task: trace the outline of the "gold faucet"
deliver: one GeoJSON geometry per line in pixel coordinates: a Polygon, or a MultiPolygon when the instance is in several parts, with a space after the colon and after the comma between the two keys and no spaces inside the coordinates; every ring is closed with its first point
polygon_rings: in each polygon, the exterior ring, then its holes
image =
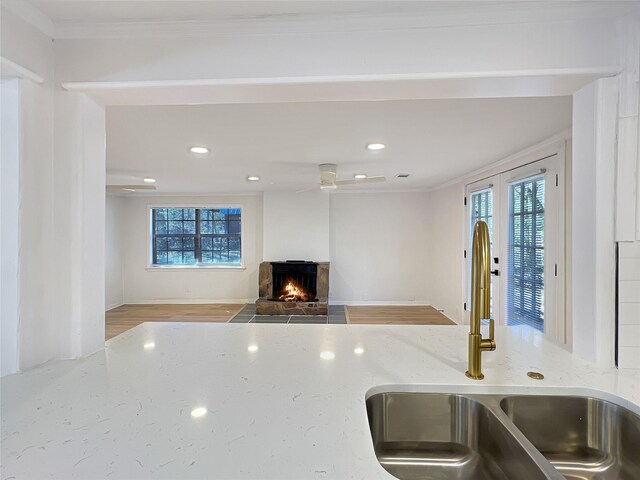
{"type": "Polygon", "coordinates": [[[486,351],[492,351],[496,349],[496,344],[494,338],[494,320],[490,318],[491,285],[490,270],[490,243],[488,225],[483,221],[478,221],[474,227],[472,250],[471,295],[471,306],[468,357],[468,369],[465,376],[473,379],[480,380],[484,378],[481,369],[481,352],[486,351]],[[481,329],[481,319],[489,319],[489,339],[482,338],[481,329]]]}

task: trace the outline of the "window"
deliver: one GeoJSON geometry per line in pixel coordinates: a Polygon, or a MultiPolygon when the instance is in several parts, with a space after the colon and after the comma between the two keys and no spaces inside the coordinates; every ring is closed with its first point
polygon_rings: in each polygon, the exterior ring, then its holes
{"type": "Polygon", "coordinates": [[[151,208],[151,266],[242,266],[241,249],[241,208],[151,208]]]}
{"type": "Polygon", "coordinates": [[[545,224],[545,179],[541,176],[509,185],[509,229],[508,252],[507,315],[507,325],[526,324],[544,332],[544,322],[545,224]]]}

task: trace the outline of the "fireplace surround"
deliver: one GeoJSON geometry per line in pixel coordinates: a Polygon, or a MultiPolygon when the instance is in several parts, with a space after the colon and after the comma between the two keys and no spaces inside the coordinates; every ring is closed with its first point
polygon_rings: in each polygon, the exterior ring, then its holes
{"type": "Polygon", "coordinates": [[[259,297],[256,303],[256,314],[261,315],[327,315],[328,309],[329,279],[329,262],[316,262],[293,260],[274,262],[261,262],[259,270],[259,297]]]}

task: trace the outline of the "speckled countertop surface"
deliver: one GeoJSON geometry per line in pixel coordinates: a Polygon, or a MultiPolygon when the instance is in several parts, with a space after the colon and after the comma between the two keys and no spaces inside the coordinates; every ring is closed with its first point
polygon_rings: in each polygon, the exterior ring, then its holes
{"type": "Polygon", "coordinates": [[[54,362],[28,372],[2,378],[1,479],[205,479],[351,479],[392,478],[376,461],[368,427],[364,398],[369,394],[392,390],[491,393],[495,392],[580,393],[611,399],[640,412],[640,371],[597,368],[547,341],[539,333],[520,327],[496,328],[497,351],[483,354],[485,380],[478,382],[465,378],[468,326],[409,326],[145,323],[109,341],[105,350],[80,360],[54,362]],[[544,372],[544,381],[530,380],[525,373],[532,368],[544,372]]]}

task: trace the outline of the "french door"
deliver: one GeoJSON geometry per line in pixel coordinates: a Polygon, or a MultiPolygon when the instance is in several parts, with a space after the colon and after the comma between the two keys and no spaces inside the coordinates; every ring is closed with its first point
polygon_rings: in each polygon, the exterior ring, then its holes
{"type": "Polygon", "coordinates": [[[468,185],[466,194],[467,208],[467,247],[466,254],[467,290],[466,315],[468,320],[470,305],[471,246],[473,227],[478,219],[488,223],[491,239],[492,301],[491,307],[492,315],[497,324],[512,326],[526,325],[543,333],[550,338],[561,343],[566,343],[564,320],[564,164],[562,155],[556,154],[468,185]]]}
{"type": "Polygon", "coordinates": [[[501,199],[500,176],[496,175],[468,185],[466,195],[467,209],[466,248],[465,253],[466,263],[467,293],[465,303],[465,319],[468,324],[471,307],[471,275],[473,230],[475,223],[479,220],[486,221],[489,230],[491,251],[491,314],[497,325],[500,323],[500,285],[499,281],[500,267],[500,223],[501,199]]]}

